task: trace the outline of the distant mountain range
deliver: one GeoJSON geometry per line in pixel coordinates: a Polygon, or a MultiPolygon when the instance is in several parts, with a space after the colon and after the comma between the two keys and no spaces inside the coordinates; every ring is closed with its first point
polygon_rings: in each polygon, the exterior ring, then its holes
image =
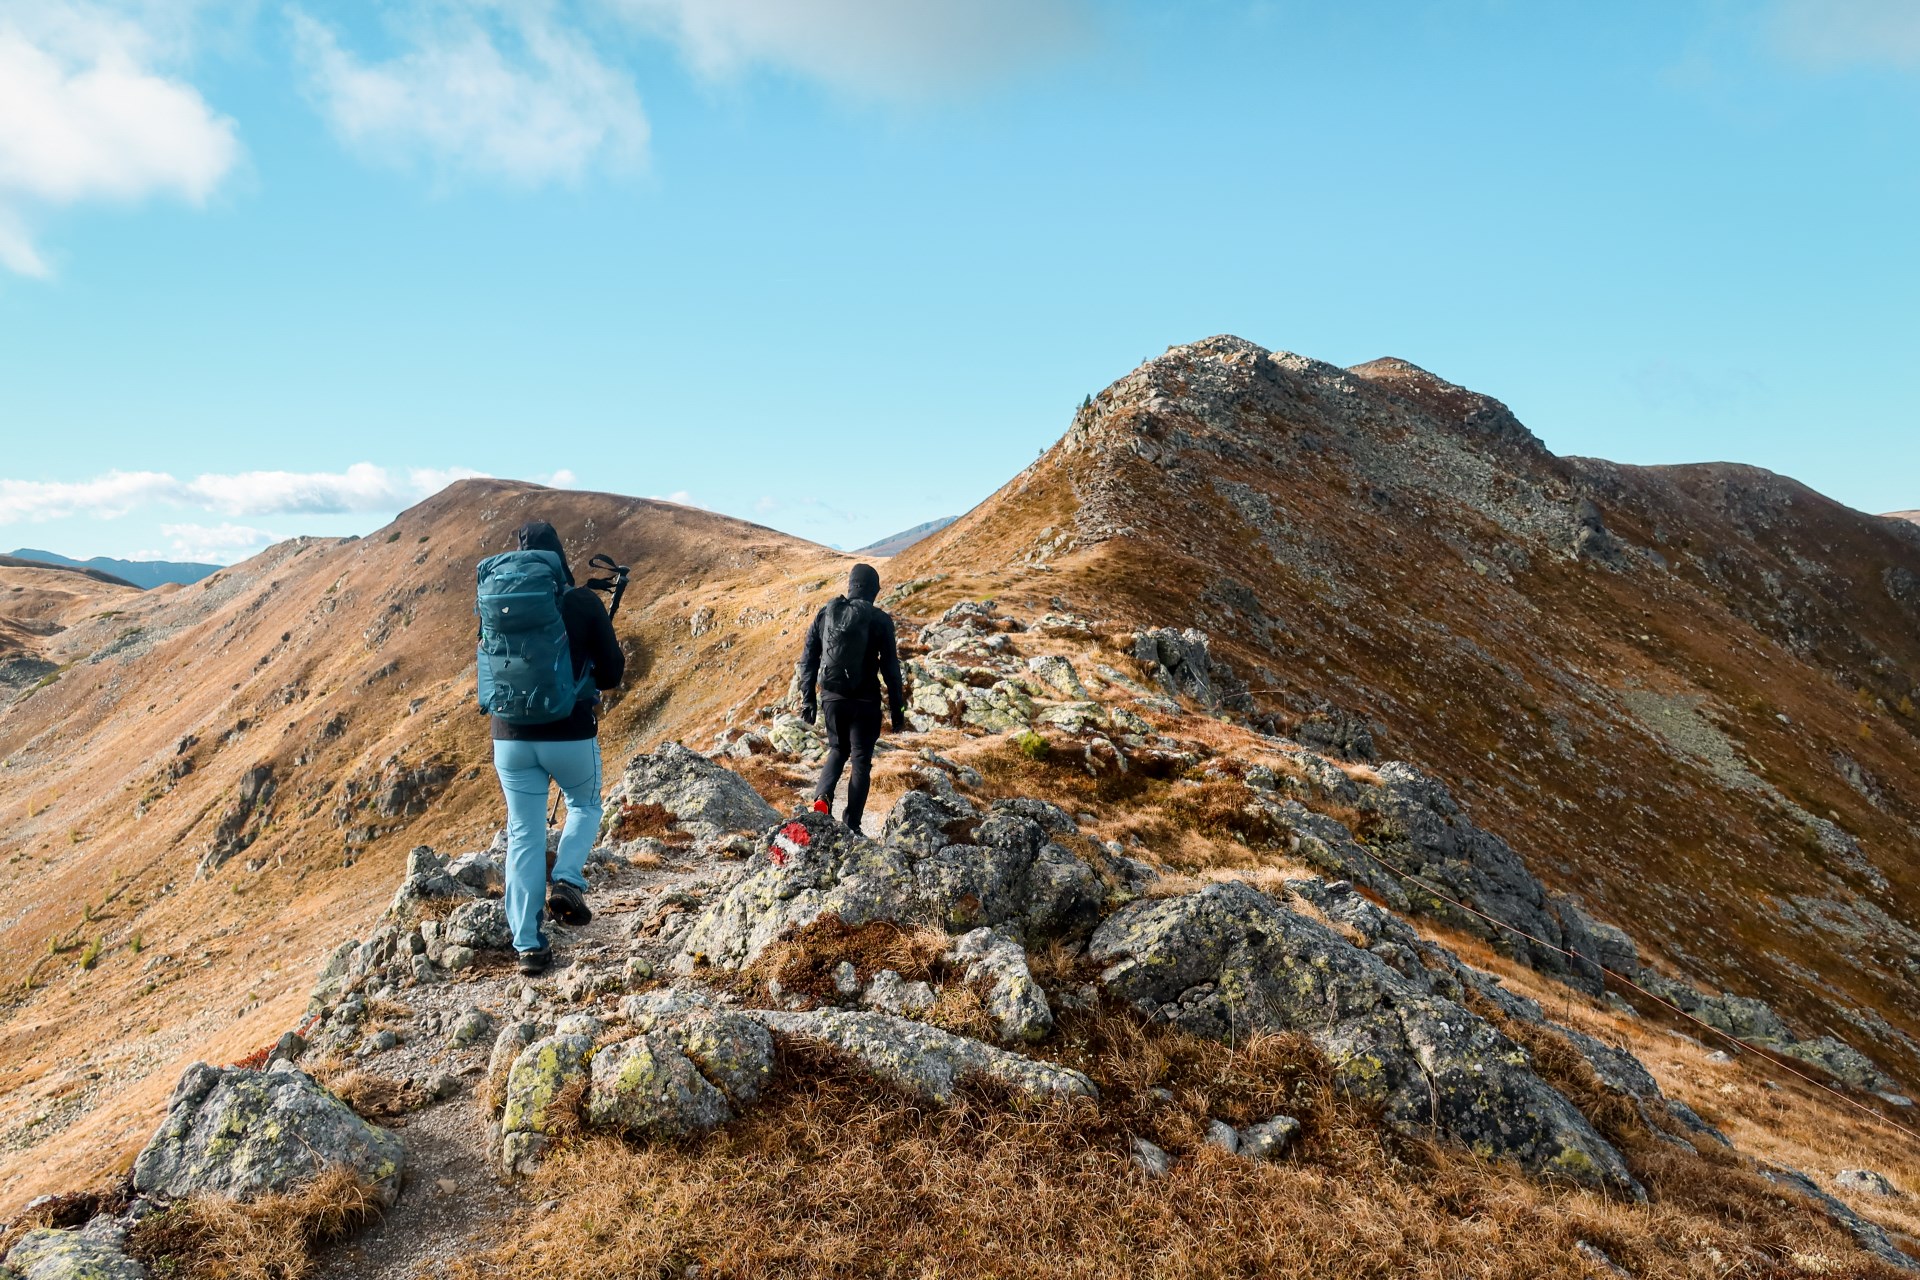
{"type": "Polygon", "coordinates": [[[877,556],[892,556],[904,551],[909,547],[953,524],[959,517],[943,517],[913,527],[857,549],[853,554],[865,554],[877,556]]]}
{"type": "Polygon", "coordinates": [[[1920,509],[1886,513],[1888,518],[1901,519],[1920,524],[1920,509]]]}
{"type": "Polygon", "coordinates": [[[219,570],[223,566],[193,562],[133,561],[101,556],[80,560],[43,550],[21,548],[10,553],[12,558],[63,567],[90,569],[102,572],[141,588],[148,589],[167,583],[188,584],[199,581],[219,570]]]}

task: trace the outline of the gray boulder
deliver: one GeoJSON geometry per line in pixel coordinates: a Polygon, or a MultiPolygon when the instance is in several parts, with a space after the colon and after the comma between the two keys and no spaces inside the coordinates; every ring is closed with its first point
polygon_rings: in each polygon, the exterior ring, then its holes
{"type": "Polygon", "coordinates": [[[1897,1197],[1899,1193],[1892,1183],[1883,1175],[1874,1170],[1856,1169],[1844,1169],[1835,1174],[1834,1184],[1843,1189],[1880,1197],[1897,1197]]]}
{"type": "Polygon", "coordinates": [[[526,1173],[549,1145],[551,1138],[563,1132],[575,1117],[567,1112],[570,1085],[586,1076],[594,1048],[593,1039],[583,1035],[556,1035],[533,1041],[518,1053],[508,1074],[501,1125],[501,1162],[509,1173],[526,1173]]]}
{"type": "Polygon", "coordinates": [[[950,958],[964,968],[965,980],[984,989],[984,1004],[1003,1041],[1034,1043],[1044,1038],[1053,1028],[1053,1016],[1044,993],[1031,974],[1024,949],[1018,943],[988,928],[978,928],[957,939],[950,958]]]}
{"type": "Polygon", "coordinates": [[[368,1123],[306,1075],[292,1068],[265,1072],[218,1068],[202,1063],[190,1067],[176,1087],[161,1126],[134,1162],[134,1187],[143,1194],[172,1199],[213,1193],[241,1199],[288,1190],[334,1165],[347,1166],[375,1187],[385,1204],[397,1196],[406,1152],[398,1135],[368,1123]]]}
{"type": "Polygon", "coordinates": [[[422,905],[433,901],[474,897],[475,890],[449,874],[449,861],[435,853],[431,847],[422,845],[412,849],[408,856],[405,877],[388,909],[389,916],[403,920],[413,915],[422,905]]]}
{"type": "Polygon", "coordinates": [[[616,793],[620,804],[659,804],[682,826],[698,836],[716,838],[735,831],[761,831],[779,821],[779,814],[743,778],[677,742],[667,742],[651,753],[634,757],[616,793]]]}
{"type": "Polygon", "coordinates": [[[513,1065],[520,1053],[540,1036],[539,1025],[531,1021],[516,1021],[503,1026],[496,1037],[491,1051],[482,1095],[490,1110],[498,1107],[505,1097],[508,1079],[513,1065]]]}
{"type": "Polygon", "coordinates": [[[504,888],[504,860],[490,852],[470,852],[454,859],[447,867],[447,874],[456,881],[479,893],[486,894],[500,893],[504,888]]]}
{"type": "Polygon", "coordinates": [[[1834,1037],[1823,1036],[1810,1040],[1774,1044],[1775,1051],[1820,1066],[1842,1082],[1856,1088],[1885,1096],[1897,1096],[1898,1083],[1879,1069],[1872,1061],[1855,1049],[1834,1037]]]}
{"type": "Polygon", "coordinates": [[[35,1229],[24,1233],[8,1252],[0,1275],[26,1280],[146,1280],[146,1268],[123,1253],[123,1239],[117,1231],[111,1235],[88,1230],[35,1229]]]}
{"type": "Polygon", "coordinates": [[[1098,1097],[1097,1089],[1083,1073],[1047,1062],[1034,1060],[923,1024],[879,1013],[829,1010],[803,1013],[754,1011],[750,1014],[779,1037],[792,1037],[817,1044],[878,1079],[937,1105],[949,1105],[960,1082],[971,1077],[990,1081],[1036,1102],[1098,1097]]]}
{"type": "Polygon", "coordinates": [[[613,1128],[639,1136],[672,1138],[716,1127],[732,1119],[732,1110],[721,1091],[704,1078],[668,1032],[654,1032],[602,1048],[593,1058],[587,1106],[587,1120],[596,1127],[613,1128]]]}
{"type": "Polygon", "coordinates": [[[1258,1031],[1294,1031],[1308,1035],[1330,1059],[1347,1094],[1379,1102],[1390,1125],[1409,1133],[1442,1132],[1474,1148],[1571,1181],[1644,1195],[1620,1156],[1567,1100],[1532,1071],[1524,1050],[1460,1004],[1420,989],[1374,954],[1355,947],[1329,927],[1285,909],[1244,883],[1228,881],[1176,898],[1138,901],[1123,908],[1095,930],[1088,955],[1107,965],[1101,981],[1144,1012],[1197,1034],[1228,1042],[1258,1031]]]}
{"type": "Polygon", "coordinates": [[[485,899],[463,904],[448,917],[444,926],[443,933],[449,947],[465,947],[475,951],[507,951],[513,948],[512,932],[507,920],[503,904],[499,900],[485,899]]]}

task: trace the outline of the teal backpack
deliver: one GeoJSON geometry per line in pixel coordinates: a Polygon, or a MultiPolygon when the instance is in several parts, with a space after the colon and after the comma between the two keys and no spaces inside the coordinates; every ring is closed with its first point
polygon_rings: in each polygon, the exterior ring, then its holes
{"type": "Polygon", "coordinates": [[[481,709],[512,725],[547,724],[570,716],[578,701],[597,697],[590,668],[575,678],[571,650],[560,608],[568,584],[560,557],[551,551],[522,550],[493,555],[478,564],[476,612],[480,618],[477,654],[477,688],[481,709]]]}

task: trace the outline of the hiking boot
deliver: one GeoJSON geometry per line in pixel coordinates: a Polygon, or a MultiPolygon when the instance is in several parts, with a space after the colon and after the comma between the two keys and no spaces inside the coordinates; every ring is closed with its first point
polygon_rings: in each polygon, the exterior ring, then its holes
{"type": "Polygon", "coordinates": [[[552,916],[561,923],[576,927],[585,925],[591,921],[592,913],[587,904],[583,891],[570,883],[555,881],[549,887],[547,907],[552,916]]]}
{"type": "Polygon", "coordinates": [[[817,813],[830,814],[830,802],[825,799],[815,799],[811,805],[811,810],[817,813]]]}
{"type": "Polygon", "coordinates": [[[550,945],[535,950],[521,951],[517,952],[517,971],[521,976],[535,977],[545,974],[552,966],[552,953],[550,945]]]}

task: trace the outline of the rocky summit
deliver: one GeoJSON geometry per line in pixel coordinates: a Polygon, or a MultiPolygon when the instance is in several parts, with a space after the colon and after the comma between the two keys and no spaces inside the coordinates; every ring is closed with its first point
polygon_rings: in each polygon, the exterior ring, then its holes
{"type": "Polygon", "coordinates": [[[1347,370],[1221,337],[1172,349],[1087,400],[1059,444],[970,514],[914,543],[881,569],[909,680],[908,730],[883,738],[862,830],[804,804],[825,740],[801,717],[791,670],[807,620],[844,578],[845,557],[688,508],[484,481],[460,483],[369,539],[295,542],[161,598],[101,582],[22,582],[16,680],[0,721],[11,901],[0,935],[20,977],[0,1015],[0,1276],[216,1276],[242,1255],[267,1274],[360,1277],[891,1275],[1894,1275],[1920,1270],[1912,1093],[1920,1081],[1920,808],[1912,682],[1920,675],[1920,539],[1909,524],[1851,513],[1781,478],[1725,465],[1650,470],[1554,456],[1500,403],[1392,359],[1347,370]],[[502,900],[505,838],[465,664],[471,563],[535,513],[592,549],[645,547],[620,623],[632,675],[604,715],[605,815],[588,867],[590,923],[553,926],[556,967],[531,980],[516,973],[502,900]]]}

